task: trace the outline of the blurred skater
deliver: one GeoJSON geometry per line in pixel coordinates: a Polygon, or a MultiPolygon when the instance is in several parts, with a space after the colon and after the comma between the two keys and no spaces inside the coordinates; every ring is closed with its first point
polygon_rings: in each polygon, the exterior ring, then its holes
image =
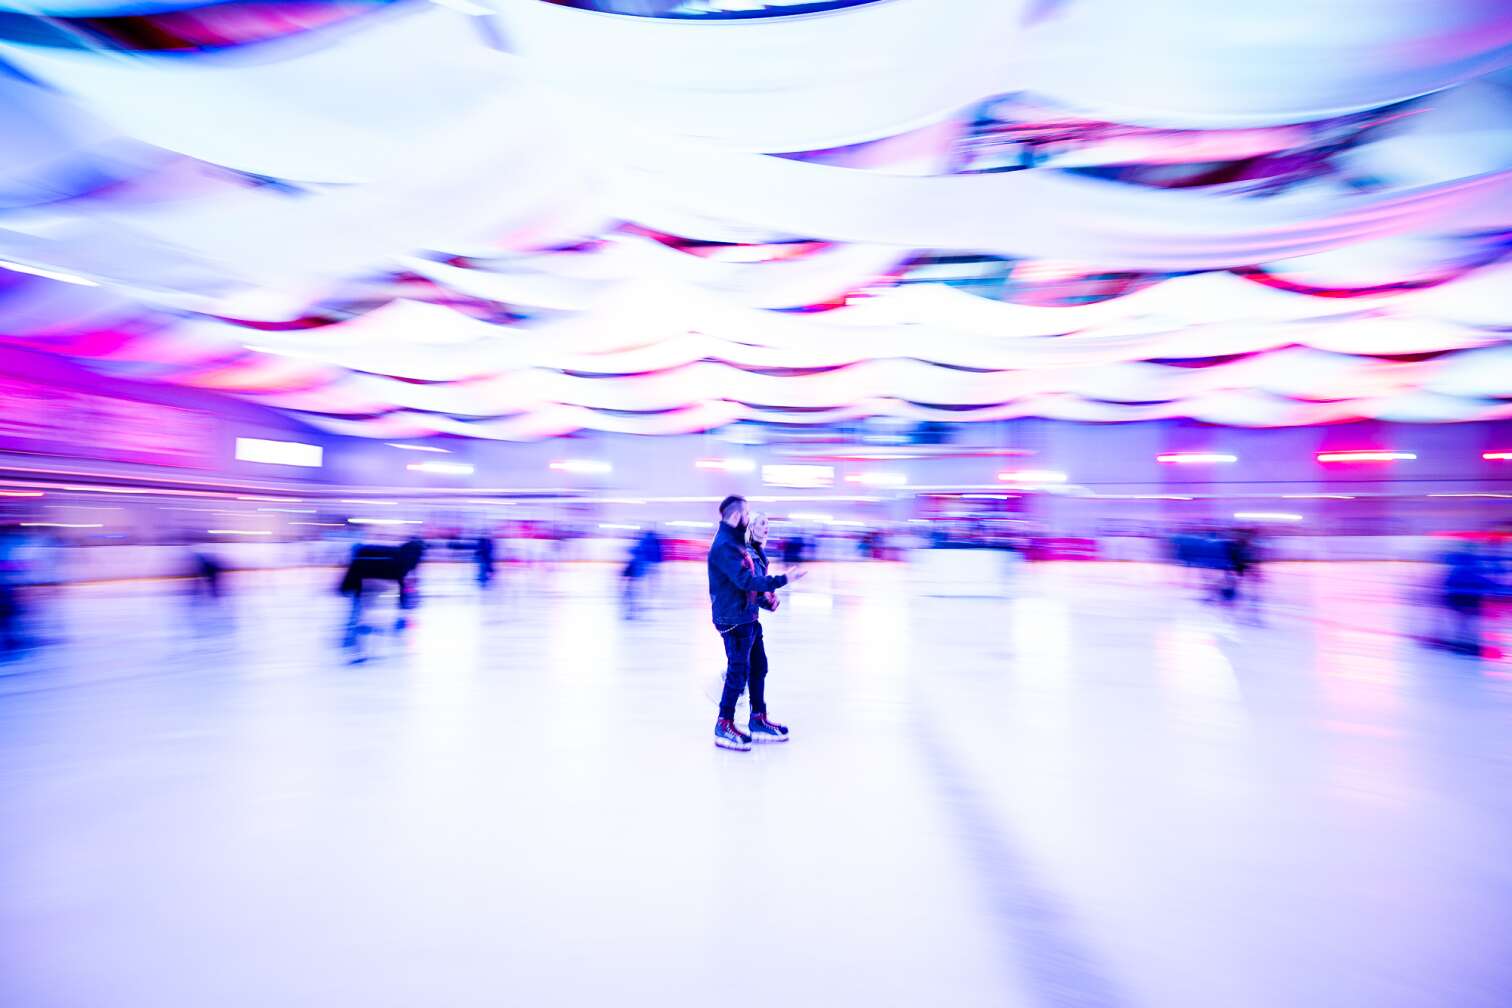
{"type": "Polygon", "coordinates": [[[0,525],[0,658],[21,651],[23,644],[22,621],[23,603],[23,584],[25,580],[23,540],[19,526],[13,522],[0,525]]]}
{"type": "Polygon", "coordinates": [[[1441,603],[1449,622],[1448,630],[1442,639],[1442,644],[1456,653],[1478,656],[1482,653],[1482,631],[1483,611],[1487,599],[1497,593],[1500,586],[1489,574],[1484,558],[1470,544],[1450,551],[1443,559],[1443,576],[1441,586],[1441,603]]]}
{"type": "Polygon", "coordinates": [[[197,551],[193,556],[191,562],[192,590],[196,597],[212,601],[222,599],[224,591],[224,566],[218,558],[206,551],[197,551]]]}
{"type": "Polygon", "coordinates": [[[625,619],[636,619],[649,583],[658,570],[663,558],[663,549],[660,536],[652,529],[647,529],[638,538],[632,547],[630,556],[622,574],[622,599],[625,619]]]}
{"type": "MultiPolygon", "coordinates": [[[[417,607],[419,600],[418,571],[426,549],[425,541],[418,536],[412,536],[399,546],[396,552],[396,576],[399,592],[399,606],[402,611],[408,611],[417,607]]],[[[407,618],[401,615],[396,625],[396,629],[403,629],[407,624],[407,618]]]]}
{"type": "Polygon", "coordinates": [[[366,659],[365,637],[376,629],[367,624],[365,618],[368,606],[374,594],[391,582],[398,591],[398,611],[394,625],[394,631],[403,631],[407,625],[406,611],[415,605],[414,577],[424,552],[424,544],[415,538],[399,546],[372,544],[360,544],[354,547],[338,591],[349,597],[350,602],[342,646],[350,652],[354,663],[366,659]]]}
{"type": "Polygon", "coordinates": [[[485,531],[479,535],[474,546],[474,558],[477,582],[481,587],[486,588],[492,584],[495,573],[495,542],[491,534],[485,531]]]}
{"type": "Polygon", "coordinates": [[[186,559],[185,573],[187,578],[186,594],[188,606],[188,617],[193,633],[198,634],[221,632],[229,628],[229,614],[226,604],[225,564],[216,554],[203,546],[193,547],[186,559]]]}
{"type": "Polygon", "coordinates": [[[1242,609],[1252,622],[1260,622],[1261,568],[1262,557],[1258,533],[1252,529],[1239,529],[1226,538],[1226,548],[1228,560],[1228,573],[1232,586],[1231,601],[1236,610],[1242,609]]]}

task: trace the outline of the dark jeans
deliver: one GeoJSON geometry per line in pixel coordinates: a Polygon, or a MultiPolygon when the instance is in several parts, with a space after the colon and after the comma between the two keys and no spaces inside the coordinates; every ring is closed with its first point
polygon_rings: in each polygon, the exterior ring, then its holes
{"type": "Polygon", "coordinates": [[[736,705],[742,693],[749,687],[752,714],[764,714],[766,710],[764,688],[768,665],[764,647],[761,624],[757,620],[731,627],[715,624],[722,634],[727,657],[727,667],[719,711],[719,718],[733,719],[736,705]]]}

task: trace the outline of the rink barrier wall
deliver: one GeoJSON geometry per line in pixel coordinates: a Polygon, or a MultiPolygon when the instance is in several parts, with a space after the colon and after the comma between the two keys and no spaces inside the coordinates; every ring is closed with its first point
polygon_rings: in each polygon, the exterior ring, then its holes
{"type": "MultiPolygon", "coordinates": [[[[52,577],[64,584],[189,576],[193,553],[200,548],[214,555],[229,570],[259,570],[338,566],[346,560],[351,544],[337,541],[297,541],[289,542],[218,542],[199,547],[156,545],[93,546],[62,549],[52,577]]],[[[1444,548],[1444,539],[1425,536],[1387,536],[1379,537],[1278,537],[1265,543],[1267,561],[1421,561],[1434,559],[1444,548]]],[[[922,580],[964,592],[1021,558],[1016,554],[983,549],[921,549],[904,555],[922,580]]],[[[500,543],[497,556],[501,563],[513,560],[622,563],[630,546],[622,539],[584,538],[561,544],[555,553],[544,540],[507,540],[500,543]]],[[[1095,553],[1078,550],[1043,552],[1031,559],[1158,563],[1169,557],[1165,541],[1131,537],[1110,537],[1097,541],[1095,553]]],[[[467,555],[433,548],[426,562],[468,562],[467,555]]]]}

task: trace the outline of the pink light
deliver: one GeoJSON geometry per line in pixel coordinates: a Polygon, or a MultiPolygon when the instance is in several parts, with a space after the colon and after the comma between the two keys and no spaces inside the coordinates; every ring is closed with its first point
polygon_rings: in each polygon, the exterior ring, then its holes
{"type": "Polygon", "coordinates": [[[1482,453],[1483,460],[1490,461],[1512,461],[1512,451],[1492,451],[1482,453]]]}
{"type": "Polygon", "coordinates": [[[1238,461],[1238,456],[1224,453],[1169,453],[1156,456],[1156,462],[1171,464],[1221,464],[1234,463],[1238,461]]]}
{"type": "Polygon", "coordinates": [[[1362,450],[1318,453],[1316,460],[1321,463],[1378,462],[1386,462],[1408,460],[1416,460],[1416,454],[1408,452],[1380,450],[1362,450]]]}

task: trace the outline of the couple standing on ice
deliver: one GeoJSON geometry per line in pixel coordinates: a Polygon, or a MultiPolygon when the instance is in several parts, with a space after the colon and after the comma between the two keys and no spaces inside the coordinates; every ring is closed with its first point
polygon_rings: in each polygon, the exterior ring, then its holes
{"type": "Polygon", "coordinates": [[[784,742],[790,737],[788,728],[768,718],[764,692],[767,664],[759,615],[760,608],[775,611],[780,603],[774,591],[806,575],[801,569],[789,575],[769,575],[766,552],[767,522],[763,514],[752,515],[744,498],[735,494],[724,499],[719,506],[721,521],[708,555],[708,575],[713,621],[724,642],[727,666],[714,736],[716,746],[746,752],[754,742],[784,742]],[[749,734],[735,725],[735,705],[748,686],[750,698],[749,734]]]}

